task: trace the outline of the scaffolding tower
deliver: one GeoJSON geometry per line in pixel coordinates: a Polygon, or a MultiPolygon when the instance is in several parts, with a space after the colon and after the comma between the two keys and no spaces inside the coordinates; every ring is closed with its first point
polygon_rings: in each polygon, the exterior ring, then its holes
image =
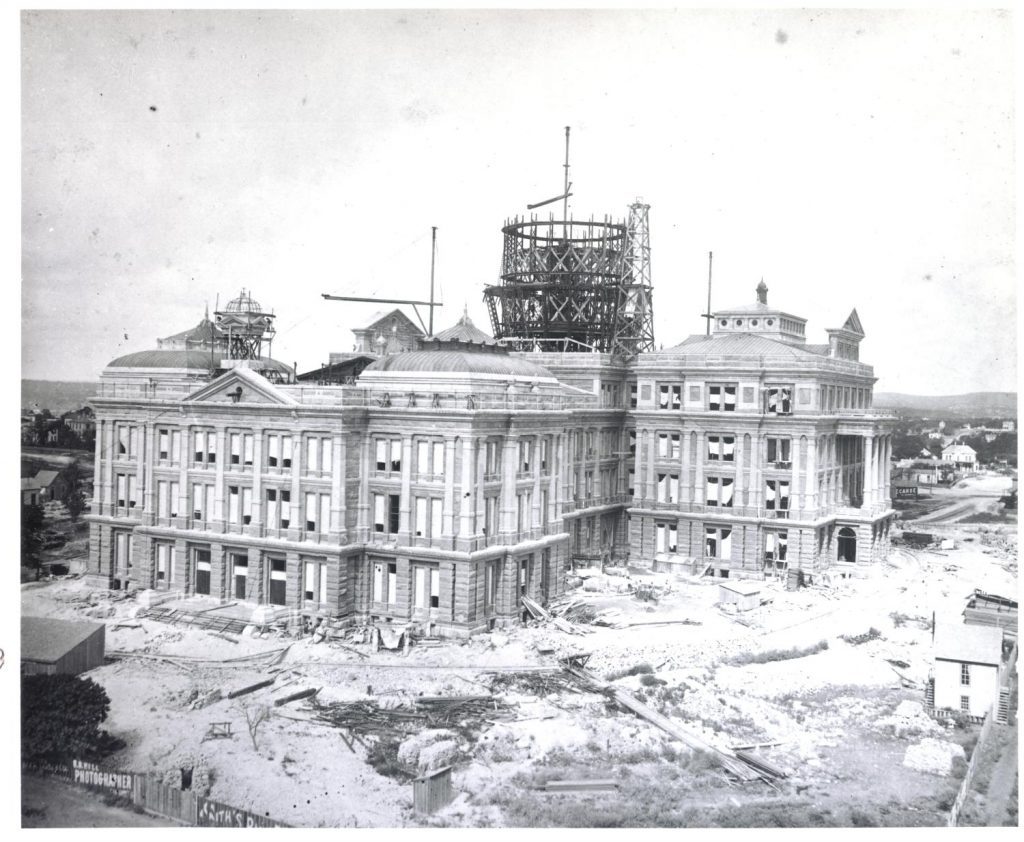
{"type": "Polygon", "coordinates": [[[266,356],[270,357],[270,346],[276,331],[273,325],[275,316],[271,313],[263,312],[260,305],[243,288],[240,295],[228,303],[223,311],[215,311],[216,327],[226,336],[228,357],[235,360],[257,360],[263,357],[263,342],[267,343],[266,356]]]}
{"type": "Polygon", "coordinates": [[[613,221],[608,215],[602,220],[515,218],[504,225],[501,283],[484,288],[494,337],[505,346],[518,351],[610,352],[626,357],[654,347],[651,307],[650,250],[647,217],[648,206],[638,202],[631,206],[628,221],[613,221]]]}

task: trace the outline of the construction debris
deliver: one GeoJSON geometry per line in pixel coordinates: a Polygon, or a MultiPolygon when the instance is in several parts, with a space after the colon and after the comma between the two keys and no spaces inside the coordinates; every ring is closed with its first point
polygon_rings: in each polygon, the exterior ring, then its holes
{"type": "Polygon", "coordinates": [[[226,697],[228,699],[233,699],[256,691],[269,686],[275,683],[276,678],[270,678],[244,687],[238,688],[229,692],[226,697]]]}
{"type": "Polygon", "coordinates": [[[319,692],[320,688],[309,688],[274,700],[274,706],[280,706],[295,701],[315,696],[319,692]]]}
{"type": "Polygon", "coordinates": [[[316,718],[340,728],[346,729],[353,735],[369,735],[398,737],[426,729],[446,728],[470,722],[489,722],[512,719],[514,715],[507,703],[494,696],[463,696],[439,697],[420,697],[396,707],[383,707],[375,701],[360,701],[327,703],[313,702],[316,718]]]}

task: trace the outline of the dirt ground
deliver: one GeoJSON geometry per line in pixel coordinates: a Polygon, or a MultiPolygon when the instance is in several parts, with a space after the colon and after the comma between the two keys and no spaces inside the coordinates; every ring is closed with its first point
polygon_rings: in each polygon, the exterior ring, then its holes
{"type": "Polygon", "coordinates": [[[175,822],[137,812],[125,807],[107,803],[95,793],[53,778],[25,774],[22,778],[22,828],[32,828],[169,827],[178,827],[175,822]]]}
{"type": "MultiPolygon", "coordinates": [[[[220,636],[140,617],[134,599],[90,591],[75,576],[22,585],[24,614],[94,618],[107,622],[107,648],[116,658],[87,674],[105,687],[112,701],[107,727],[128,745],[109,760],[110,767],[171,774],[185,766],[202,772],[212,799],[303,827],[490,826],[751,827],[943,826],[965,766],[979,728],[937,723],[923,713],[924,689],[931,663],[931,617],[959,622],[966,596],[976,588],[1009,595],[1016,592],[1016,532],[1005,525],[932,523],[929,530],[955,541],[949,551],[894,550],[888,562],[859,577],[789,592],[778,582],[764,582],[761,607],[738,615],[719,608],[716,580],[689,581],[634,570],[592,575],[570,596],[576,610],[611,625],[577,624],[571,634],[545,622],[439,646],[413,646],[408,652],[372,651],[357,628],[346,641],[314,643],[311,638],[220,636]],[[499,715],[472,715],[446,729],[432,729],[403,740],[368,736],[350,748],[341,729],[317,718],[317,706],[306,699],[276,707],[251,740],[245,717],[273,700],[305,688],[319,688],[317,703],[373,702],[397,721],[418,696],[495,695],[508,709],[499,715]],[[787,775],[771,784],[735,782],[715,763],[597,692],[529,670],[558,668],[561,656],[590,652],[589,669],[718,748],[770,744],[757,752],[787,775]],[[412,778],[418,770],[452,764],[454,801],[430,817],[412,812],[412,778]],[[616,791],[557,793],[542,789],[549,780],[614,779],[616,791]],[[239,698],[197,706],[195,699],[272,678],[275,685],[239,698]],[[207,739],[213,723],[231,723],[231,738],[207,739]],[[912,761],[930,746],[944,761],[912,761]]],[[[1016,784],[1006,806],[1016,820],[1016,784]]]]}

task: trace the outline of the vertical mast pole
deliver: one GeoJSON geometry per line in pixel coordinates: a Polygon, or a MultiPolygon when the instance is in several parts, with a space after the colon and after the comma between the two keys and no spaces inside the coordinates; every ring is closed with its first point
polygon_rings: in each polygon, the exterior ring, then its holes
{"type": "Polygon", "coordinates": [[[568,219],[568,213],[567,209],[569,186],[569,146],[570,126],[565,126],[565,153],[564,176],[563,203],[563,237],[567,237],[567,232],[566,227],[568,219]]]}
{"type": "Polygon", "coordinates": [[[431,262],[429,310],[428,328],[428,332],[431,337],[433,336],[434,304],[435,276],[436,242],[436,238],[437,226],[432,226],[432,251],[431,262]]]}
{"type": "Polygon", "coordinates": [[[710,328],[712,315],[711,312],[711,298],[712,276],[712,263],[713,253],[709,251],[708,291],[707,296],[706,325],[706,336],[710,336],[710,328]]]}

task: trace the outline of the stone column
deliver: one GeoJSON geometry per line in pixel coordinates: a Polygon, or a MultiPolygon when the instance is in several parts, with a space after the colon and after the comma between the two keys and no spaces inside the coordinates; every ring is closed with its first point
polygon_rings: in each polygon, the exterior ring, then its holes
{"type": "Polygon", "coordinates": [[[455,521],[454,514],[455,460],[455,438],[450,436],[445,438],[444,447],[444,486],[442,506],[442,536],[449,538],[454,534],[455,521]]]}
{"type": "Polygon", "coordinates": [[[411,435],[404,435],[402,439],[400,507],[399,512],[399,542],[404,543],[409,543],[411,534],[411,511],[412,507],[411,490],[411,477],[413,444],[411,435]]]}
{"type": "Polygon", "coordinates": [[[516,487],[518,446],[517,437],[510,434],[505,437],[503,450],[499,515],[499,534],[506,534],[514,532],[516,528],[516,487]]]}
{"type": "MultiPolygon", "coordinates": [[[[263,499],[262,476],[263,429],[257,428],[252,431],[253,437],[252,495],[251,529],[253,534],[259,535],[262,528],[263,499]]],[[[250,558],[250,575],[252,577],[255,566],[250,558]]],[[[261,600],[263,591],[262,580],[260,580],[260,588],[261,600]]]]}
{"type": "Polygon", "coordinates": [[[371,504],[369,489],[369,476],[375,469],[375,464],[370,460],[374,457],[371,451],[372,443],[371,438],[368,434],[362,433],[361,456],[359,475],[357,520],[356,527],[358,540],[366,541],[370,533],[372,515],[370,510],[371,504]]]}
{"type": "Polygon", "coordinates": [[[188,469],[192,459],[191,425],[187,424],[181,426],[181,439],[179,477],[179,491],[178,516],[184,521],[191,521],[192,511],[190,504],[190,493],[188,469]]]}
{"type": "MultiPolygon", "coordinates": [[[[345,532],[346,489],[347,469],[347,448],[344,434],[335,432],[329,445],[332,449],[332,458],[331,487],[330,522],[328,526],[331,540],[340,539],[345,532]]],[[[360,476],[366,472],[365,464],[360,472],[360,476]]]]}
{"type": "Polygon", "coordinates": [[[215,430],[216,452],[215,480],[214,503],[212,519],[220,524],[224,524],[226,517],[224,496],[225,494],[225,463],[229,456],[226,445],[226,432],[224,426],[217,426],[215,430]]]}
{"type": "Polygon", "coordinates": [[[304,499],[301,488],[301,480],[304,459],[301,430],[294,430],[291,437],[292,453],[290,480],[290,490],[291,504],[289,526],[286,535],[290,540],[297,540],[304,525],[304,499]]]}
{"type": "Polygon", "coordinates": [[[807,475],[807,498],[806,509],[811,512],[812,516],[817,516],[821,514],[818,498],[817,445],[817,435],[808,436],[807,475]]]}
{"type": "Polygon", "coordinates": [[[744,442],[742,433],[736,433],[734,439],[734,466],[733,509],[744,515],[747,504],[746,492],[747,488],[747,479],[745,475],[744,442]]]}
{"type": "Polygon", "coordinates": [[[706,504],[706,493],[704,475],[704,464],[706,456],[706,436],[705,431],[701,430],[697,432],[697,440],[695,474],[694,483],[694,502],[700,506],[699,511],[703,511],[706,504]]]}
{"type": "Polygon", "coordinates": [[[869,507],[875,503],[875,490],[876,474],[874,440],[872,435],[863,435],[864,454],[863,483],[862,503],[863,507],[869,507]]]}
{"type": "Polygon", "coordinates": [[[473,525],[476,502],[474,479],[475,472],[474,445],[474,437],[466,435],[462,441],[463,451],[462,455],[460,485],[460,514],[459,537],[468,540],[474,535],[473,525]]]}
{"type": "Polygon", "coordinates": [[[109,459],[109,451],[104,452],[106,435],[109,422],[97,420],[96,424],[93,489],[93,511],[100,514],[105,513],[104,508],[109,502],[109,488],[105,486],[105,470],[106,464],[109,459]]]}
{"type": "Polygon", "coordinates": [[[646,496],[648,501],[653,501],[657,499],[657,473],[655,465],[657,446],[657,435],[655,430],[649,429],[644,430],[644,438],[647,445],[647,466],[646,488],[647,492],[646,496]]]}
{"type": "Polygon", "coordinates": [[[142,438],[138,466],[138,475],[139,491],[143,522],[149,524],[154,523],[155,509],[154,499],[155,485],[153,478],[153,467],[156,461],[155,444],[155,423],[151,421],[140,426],[140,434],[142,438]]]}

